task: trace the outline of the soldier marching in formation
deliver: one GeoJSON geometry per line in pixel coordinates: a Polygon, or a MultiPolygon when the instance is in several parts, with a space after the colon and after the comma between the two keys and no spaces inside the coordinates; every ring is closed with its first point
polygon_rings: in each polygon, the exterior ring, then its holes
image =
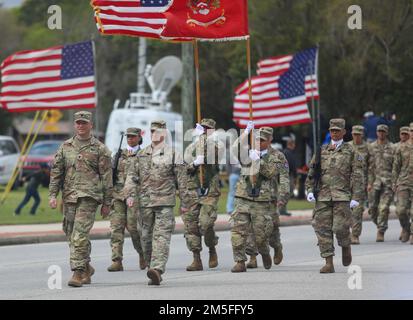
{"type": "Polygon", "coordinates": [[[393,190],[396,194],[397,199],[396,204],[396,212],[402,228],[402,232],[400,238],[401,242],[406,242],[410,239],[410,244],[413,244],[413,168],[413,122],[410,125],[410,139],[406,142],[401,144],[396,150],[392,173],[392,182],[393,190]]]}
{"type": "Polygon", "coordinates": [[[390,211],[390,205],[393,199],[392,180],[392,171],[394,156],[394,147],[388,139],[388,126],[383,124],[377,126],[377,133],[378,139],[370,145],[369,172],[368,181],[369,203],[369,213],[378,230],[376,241],[379,242],[383,242],[385,233],[388,228],[388,218],[390,211]]]}
{"type": "Polygon", "coordinates": [[[288,172],[288,163],[284,156],[282,165],[280,162],[280,154],[275,152],[271,145],[273,137],[273,129],[269,127],[260,128],[255,143],[256,147],[248,151],[248,139],[250,132],[254,129],[254,125],[251,121],[239,139],[234,142],[233,150],[236,154],[239,149],[240,151],[241,176],[237,186],[235,197],[235,209],[231,217],[233,221],[233,226],[231,232],[231,239],[235,264],[231,271],[235,273],[246,272],[246,264],[247,258],[246,254],[248,241],[248,237],[253,234],[254,244],[249,246],[257,247],[257,252],[261,254],[263,263],[265,269],[271,269],[272,261],[270,254],[269,243],[270,237],[274,230],[274,181],[282,168],[288,172]],[[249,154],[249,161],[242,161],[242,155],[249,154]]]}
{"type": "Polygon", "coordinates": [[[221,158],[224,147],[222,143],[214,139],[214,134],[216,122],[212,119],[202,119],[201,123],[196,125],[195,134],[198,139],[188,146],[185,152],[185,159],[187,163],[187,188],[182,184],[183,188],[188,190],[189,193],[198,193],[186,196],[194,199],[195,203],[189,204],[182,216],[185,226],[185,236],[189,250],[193,252],[193,263],[187,267],[186,271],[198,271],[203,270],[202,261],[200,255],[202,249],[201,238],[203,235],[205,244],[209,249],[209,268],[214,268],[218,266],[218,259],[216,248],[218,242],[218,238],[215,233],[214,226],[217,216],[218,203],[220,195],[219,178],[219,162],[221,158]]]}
{"type": "Polygon", "coordinates": [[[361,244],[359,238],[361,234],[362,230],[362,225],[364,209],[364,205],[367,199],[367,185],[369,156],[369,149],[367,143],[363,141],[364,135],[364,127],[360,125],[352,126],[352,134],[353,140],[349,143],[363,158],[363,162],[364,184],[365,187],[363,191],[358,194],[355,194],[354,200],[359,201],[359,206],[355,207],[352,211],[352,224],[351,229],[352,233],[351,238],[351,243],[355,245],[361,244]]]}
{"type": "Polygon", "coordinates": [[[113,264],[107,268],[109,272],[123,271],[122,258],[123,260],[123,249],[125,229],[127,229],[131,237],[133,245],[139,256],[139,265],[142,270],[146,268],[146,262],[144,258],[143,252],[140,239],[140,232],[138,228],[139,202],[136,200],[133,207],[129,208],[126,202],[127,196],[124,191],[125,184],[129,166],[134,166],[137,159],[137,154],[140,148],[142,142],[141,129],[137,128],[127,128],[126,134],[128,147],[120,152],[119,156],[115,155],[114,159],[112,159],[113,165],[112,164],[114,178],[113,182],[114,186],[112,210],[110,216],[111,237],[112,259],[113,264]]]}
{"type": "Polygon", "coordinates": [[[91,283],[91,277],[94,273],[94,269],[90,264],[91,245],[89,234],[95,220],[95,214],[98,207],[102,203],[101,214],[103,218],[108,217],[112,200],[112,182],[111,155],[109,150],[91,134],[92,126],[92,116],[90,112],[81,111],[74,115],[76,135],[63,143],[56,153],[51,171],[49,191],[49,203],[52,208],[57,208],[57,195],[62,191],[64,213],[63,228],[69,242],[70,252],[70,268],[74,272],[68,286],[78,287],[91,283]]]}
{"type": "Polygon", "coordinates": [[[149,280],[148,285],[159,285],[162,280],[161,275],[165,273],[166,264],[169,256],[170,242],[175,225],[174,209],[176,202],[176,186],[178,183],[179,171],[183,165],[173,149],[166,144],[167,133],[165,120],[151,122],[151,144],[138,152],[137,160],[135,166],[131,166],[128,175],[126,183],[127,197],[128,207],[134,207],[136,195],[138,197],[140,218],[138,220],[142,231],[141,242],[145,260],[148,264],[149,268],[147,274],[149,280]]]}
{"type": "MultiPolygon", "coordinates": [[[[215,120],[203,119],[195,128],[196,139],[185,151],[185,162],[166,142],[167,131],[165,120],[151,122],[151,144],[140,151],[141,129],[127,128],[128,147],[111,160],[110,151],[92,135],[92,113],[81,110],[74,115],[75,136],[64,142],[55,155],[49,189],[49,205],[56,209],[58,193],[62,193],[64,213],[63,228],[69,242],[72,277],[67,285],[77,287],[91,283],[91,278],[95,271],[90,262],[91,245],[89,237],[97,209],[101,205],[101,216],[106,219],[110,212],[112,261],[109,271],[122,271],[124,235],[125,229],[129,230],[134,248],[138,252],[140,269],[147,269],[148,285],[160,285],[169,255],[170,240],[175,226],[174,209],[177,191],[180,198],[180,209],[185,228],[185,237],[188,249],[193,253],[193,262],[187,267],[187,271],[204,270],[200,254],[202,247],[202,235],[209,250],[209,267],[214,268],[219,264],[216,249],[218,239],[214,230],[220,193],[219,186],[219,163],[224,147],[214,134],[215,120]]],[[[320,273],[334,273],[334,233],[342,250],[342,262],[345,267],[352,263],[351,244],[360,244],[363,212],[368,190],[369,212],[378,229],[377,242],[383,242],[391,203],[396,193],[396,210],[402,229],[400,241],[413,243],[413,123],[400,129],[401,142],[395,146],[387,140],[388,127],[382,124],[377,127],[378,140],[369,145],[363,142],[364,127],[358,125],[352,128],[353,142],[344,143],[345,119],[330,119],[331,143],[319,149],[312,158],[306,183],[307,200],[315,203],[312,224],[316,234],[321,255],[326,261],[320,273]]],[[[236,192],[235,209],[231,217],[232,223],[231,240],[235,264],[231,271],[236,273],[257,267],[256,255],[261,254],[265,269],[270,269],[273,261],[277,266],[283,259],[277,208],[286,204],[290,193],[288,163],[284,155],[271,147],[273,129],[267,126],[254,131],[254,122],[249,122],[246,129],[231,147],[242,168],[236,192]],[[254,132],[258,132],[250,147],[248,137],[254,132]],[[274,248],[274,256],[271,260],[270,246],[274,248]],[[246,266],[247,254],[252,258],[246,266]]]]}
{"type": "Polygon", "coordinates": [[[356,152],[350,144],[343,141],[345,133],[345,119],[331,119],[330,124],[331,144],[322,147],[319,164],[314,156],[312,160],[306,183],[306,187],[308,194],[307,200],[316,203],[313,215],[313,220],[312,224],[318,239],[318,243],[321,255],[326,260],[326,264],[321,268],[320,273],[334,273],[333,255],[335,255],[334,244],[334,233],[337,237],[338,245],[342,247],[342,264],[347,267],[352,263],[350,230],[352,217],[351,209],[355,208],[360,204],[354,199],[360,199],[360,194],[363,194],[365,187],[363,173],[363,157],[356,152]],[[320,175],[318,181],[315,181],[317,173],[320,175]]]}

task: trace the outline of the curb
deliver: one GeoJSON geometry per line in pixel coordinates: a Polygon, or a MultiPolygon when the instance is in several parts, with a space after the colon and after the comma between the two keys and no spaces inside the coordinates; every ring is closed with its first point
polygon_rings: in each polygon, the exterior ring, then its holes
{"type": "MultiPolygon", "coordinates": [[[[1,238],[0,239],[0,246],[6,246],[30,244],[34,244],[56,242],[66,242],[67,240],[63,232],[51,232],[47,233],[38,233],[30,235],[19,235],[1,238]]],[[[300,217],[296,218],[282,217],[280,223],[280,227],[285,227],[305,225],[311,224],[311,217],[300,217]]],[[[110,232],[106,229],[96,229],[91,231],[90,238],[92,240],[97,240],[110,239],[110,232]]],[[[231,229],[231,225],[229,221],[217,221],[215,225],[215,231],[227,231],[231,229]]],[[[182,223],[175,225],[174,234],[184,234],[184,227],[182,223]]],[[[389,220],[397,219],[396,215],[392,213],[389,216],[389,220]]],[[[371,221],[370,217],[364,215],[363,221],[371,221]]],[[[125,237],[129,237],[127,230],[125,233],[125,237]]]]}

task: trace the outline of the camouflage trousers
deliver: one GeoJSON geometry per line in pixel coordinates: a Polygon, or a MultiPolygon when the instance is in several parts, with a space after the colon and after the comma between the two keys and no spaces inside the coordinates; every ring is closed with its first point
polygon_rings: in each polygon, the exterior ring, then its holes
{"type": "Polygon", "coordinates": [[[376,225],[379,231],[384,232],[388,229],[388,219],[390,211],[390,205],[393,199],[393,192],[389,186],[382,185],[381,189],[374,189],[370,192],[369,197],[369,214],[372,220],[376,225]]]}
{"type": "Polygon", "coordinates": [[[273,229],[272,209],[273,205],[269,202],[255,202],[240,198],[236,198],[235,203],[235,209],[231,217],[233,224],[231,232],[231,241],[232,243],[234,262],[247,261],[246,253],[248,238],[251,233],[253,234],[253,241],[254,241],[258,252],[263,255],[265,254],[269,254],[269,238],[273,229]]]}
{"type": "Polygon", "coordinates": [[[127,229],[131,237],[132,243],[134,248],[139,255],[143,255],[142,247],[140,241],[140,230],[138,230],[138,206],[136,205],[132,208],[128,208],[125,201],[118,200],[114,200],[110,217],[111,238],[110,240],[112,252],[112,261],[121,261],[123,258],[123,249],[125,234],[125,229],[127,229]]]}
{"type": "Polygon", "coordinates": [[[171,237],[175,227],[175,219],[173,209],[173,207],[167,207],[164,206],[160,207],[140,207],[140,217],[139,221],[142,232],[141,237],[141,242],[145,260],[149,263],[150,268],[159,270],[162,273],[164,273],[169,254],[171,237]]]}
{"type": "Polygon", "coordinates": [[[99,203],[95,200],[91,198],[79,198],[77,203],[64,203],[63,209],[64,211],[63,230],[65,233],[69,243],[70,253],[70,266],[72,271],[79,270],[85,270],[87,265],[90,261],[91,247],[91,243],[89,239],[89,234],[94,224],[96,211],[98,207],[99,203]]]}
{"type": "Polygon", "coordinates": [[[404,230],[410,232],[413,236],[413,188],[405,188],[407,189],[398,190],[396,195],[397,199],[396,204],[396,212],[400,222],[401,226],[404,230]]]}
{"type": "Polygon", "coordinates": [[[359,201],[359,206],[358,206],[352,210],[352,223],[351,227],[352,235],[355,236],[360,237],[362,230],[363,214],[365,209],[364,205],[366,201],[366,199],[357,199],[358,203],[359,201]]]}
{"type": "Polygon", "coordinates": [[[321,255],[322,258],[326,258],[330,256],[334,256],[334,233],[338,241],[338,245],[342,247],[348,247],[351,243],[350,235],[351,217],[350,203],[346,201],[331,201],[327,202],[323,201],[317,201],[313,214],[312,225],[316,234],[321,255]]]}
{"type": "MultiPolygon", "coordinates": [[[[272,231],[269,239],[269,243],[270,247],[274,248],[275,251],[282,250],[282,246],[280,234],[280,217],[275,205],[273,205],[272,213],[271,213],[273,224],[273,229],[272,231]]],[[[246,251],[247,255],[251,256],[254,255],[258,255],[258,251],[255,240],[255,236],[253,232],[253,229],[251,227],[250,232],[247,241],[247,246],[246,251]]]]}
{"type": "Polygon", "coordinates": [[[207,247],[215,247],[218,243],[218,237],[215,232],[214,229],[215,222],[217,218],[217,209],[219,197],[208,197],[198,202],[193,204],[186,213],[182,215],[185,228],[185,235],[187,246],[190,251],[202,251],[202,235],[204,238],[204,242],[207,247]]]}

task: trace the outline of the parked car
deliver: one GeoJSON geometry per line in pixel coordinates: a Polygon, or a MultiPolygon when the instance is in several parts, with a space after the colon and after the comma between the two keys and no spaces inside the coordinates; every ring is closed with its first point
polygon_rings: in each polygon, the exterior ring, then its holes
{"type": "MultiPolygon", "coordinates": [[[[20,153],[19,148],[16,142],[12,137],[6,136],[0,136],[0,185],[6,185],[10,179],[12,175],[15,166],[18,160],[20,153]]],[[[21,179],[17,179],[18,182],[21,179]]]]}
{"type": "MultiPolygon", "coordinates": [[[[26,176],[40,169],[40,164],[44,163],[51,167],[55,154],[60,146],[64,142],[59,140],[47,140],[43,141],[39,141],[34,144],[31,149],[24,161],[23,168],[23,176],[26,176]]],[[[49,179],[41,184],[46,187],[47,187],[49,183],[49,179]]]]}

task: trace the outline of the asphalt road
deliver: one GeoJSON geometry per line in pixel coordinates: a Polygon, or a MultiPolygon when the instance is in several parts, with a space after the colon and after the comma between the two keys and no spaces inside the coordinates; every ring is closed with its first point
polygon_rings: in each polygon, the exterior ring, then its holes
{"type": "MultiPolygon", "coordinates": [[[[318,274],[323,262],[319,256],[316,239],[311,226],[286,227],[281,229],[285,258],[282,264],[267,271],[263,269],[261,259],[259,258],[260,268],[240,274],[233,274],[229,272],[233,264],[229,232],[219,233],[220,241],[218,248],[220,263],[218,269],[199,272],[185,272],[185,266],[191,262],[191,256],[188,252],[182,235],[174,235],[171,246],[171,253],[163,283],[160,287],[148,287],[146,271],[140,271],[137,264],[137,256],[133,251],[130,239],[126,241],[124,266],[126,271],[118,273],[110,273],[105,270],[110,262],[110,252],[108,240],[93,241],[92,263],[96,269],[92,284],[81,288],[69,288],[66,284],[71,274],[68,267],[68,246],[64,243],[54,243],[0,247],[0,299],[200,299],[238,300],[259,299],[413,299],[413,246],[409,244],[401,244],[398,240],[400,229],[398,221],[391,221],[389,230],[386,234],[386,243],[375,243],[375,228],[371,222],[365,222],[360,246],[353,246],[353,265],[361,267],[361,289],[350,289],[348,285],[351,274],[341,264],[341,249],[338,248],[335,261],[336,273],[327,275],[318,274]],[[52,264],[62,268],[62,289],[48,289],[49,276],[48,269],[52,264]]],[[[204,268],[207,264],[207,250],[203,250],[204,268]]]]}

